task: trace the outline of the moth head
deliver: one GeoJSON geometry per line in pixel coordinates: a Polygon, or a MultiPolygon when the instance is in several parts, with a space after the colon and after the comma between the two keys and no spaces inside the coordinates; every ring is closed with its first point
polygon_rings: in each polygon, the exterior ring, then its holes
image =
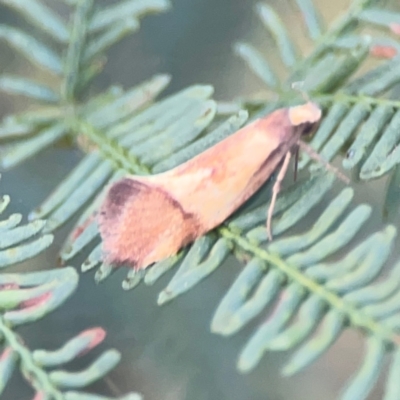
{"type": "Polygon", "coordinates": [[[321,118],[322,112],[318,105],[312,102],[307,102],[305,104],[289,108],[289,119],[292,126],[296,128],[300,131],[301,135],[307,135],[314,132],[318,126],[321,118]]]}

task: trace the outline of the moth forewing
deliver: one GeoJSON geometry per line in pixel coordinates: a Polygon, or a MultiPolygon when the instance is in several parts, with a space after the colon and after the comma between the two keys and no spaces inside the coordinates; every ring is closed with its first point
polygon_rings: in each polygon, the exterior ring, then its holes
{"type": "Polygon", "coordinates": [[[260,188],[279,166],[287,154],[299,140],[301,135],[313,129],[320,120],[321,112],[317,105],[310,102],[300,106],[280,109],[263,118],[258,119],[238,131],[190,160],[169,171],[151,176],[128,176],[114,183],[109,189],[98,216],[99,227],[102,239],[105,262],[115,264],[127,264],[137,269],[144,268],[155,262],[177,253],[179,249],[219,225],[260,188]]]}

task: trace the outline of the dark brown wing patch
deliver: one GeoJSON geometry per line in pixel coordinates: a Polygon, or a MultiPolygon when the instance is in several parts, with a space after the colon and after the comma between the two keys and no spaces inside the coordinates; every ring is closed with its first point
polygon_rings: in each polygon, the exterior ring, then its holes
{"type": "Polygon", "coordinates": [[[138,269],[143,268],[178,252],[180,248],[194,240],[201,232],[195,216],[184,211],[179,202],[162,189],[149,183],[140,181],[130,178],[125,178],[111,186],[102,205],[98,218],[99,228],[103,243],[103,251],[106,262],[118,265],[127,264],[138,269]]]}
{"type": "MultiPolygon", "coordinates": [[[[134,198],[143,188],[143,184],[137,181],[134,181],[130,179],[125,178],[119,181],[118,181],[111,186],[108,192],[107,197],[107,217],[114,217],[118,215],[124,207],[125,203],[134,198]]],[[[101,212],[105,212],[104,207],[101,212]]]]}

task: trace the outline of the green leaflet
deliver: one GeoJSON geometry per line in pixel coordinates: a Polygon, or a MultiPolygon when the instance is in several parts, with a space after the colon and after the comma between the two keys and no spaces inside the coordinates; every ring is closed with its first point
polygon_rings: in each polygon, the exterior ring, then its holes
{"type": "Polygon", "coordinates": [[[234,115],[220,125],[197,140],[171,155],[169,157],[154,165],[152,169],[154,173],[156,173],[171,169],[186,161],[220,141],[227,137],[239,129],[246,121],[248,117],[248,112],[241,110],[235,115],[234,115]]]}
{"type": "Polygon", "coordinates": [[[8,218],[1,221],[0,222],[0,232],[2,232],[6,231],[15,227],[20,223],[22,219],[22,215],[20,214],[13,214],[8,217],[8,218]]]}
{"type": "Polygon", "coordinates": [[[108,350],[101,355],[89,366],[84,371],[76,372],[68,372],[63,370],[53,371],[49,374],[50,381],[58,387],[64,389],[74,389],[84,387],[89,385],[108,373],[110,371],[119,363],[121,357],[120,353],[115,350],[108,350]]]}
{"type": "MultiPolygon", "coordinates": [[[[83,264],[82,262],[81,268],[82,272],[86,272],[94,268],[100,264],[101,264],[102,258],[103,257],[102,252],[102,248],[100,244],[93,249],[87,258],[83,264]]],[[[96,235],[98,234],[97,232],[96,235]]]]}
{"type": "Polygon", "coordinates": [[[187,252],[183,250],[176,255],[168,258],[162,261],[157,263],[145,274],[144,279],[144,283],[147,285],[151,285],[156,282],[156,280],[162,276],[171,269],[184,257],[185,257],[187,252]]]}
{"type": "Polygon", "coordinates": [[[395,168],[389,181],[385,199],[384,204],[385,204],[384,213],[383,213],[386,220],[390,221],[394,220],[397,215],[399,209],[399,205],[398,201],[400,192],[400,167],[398,164],[395,168]]]}
{"type": "Polygon", "coordinates": [[[143,164],[151,166],[164,159],[180,149],[184,146],[197,138],[210,123],[214,117],[216,112],[216,104],[212,99],[201,104],[196,104],[194,108],[187,110],[183,116],[176,122],[171,124],[165,131],[152,137],[141,143],[134,145],[132,151],[140,160],[143,164]]]}
{"type": "Polygon", "coordinates": [[[235,46],[235,53],[246,61],[246,62],[255,74],[269,87],[275,88],[278,84],[278,80],[275,74],[261,53],[252,46],[248,44],[244,43],[237,43],[235,46]]]}
{"type": "Polygon", "coordinates": [[[353,48],[348,49],[344,52],[333,51],[328,53],[316,62],[307,72],[307,74],[304,79],[304,90],[310,93],[325,93],[333,91],[338,87],[342,86],[352,74],[357,70],[367,57],[370,43],[368,39],[361,42],[353,48]]]}
{"type": "Polygon", "coordinates": [[[304,341],[316,328],[321,317],[323,316],[327,306],[321,298],[317,295],[310,295],[301,305],[297,314],[298,320],[282,331],[266,344],[265,348],[268,350],[277,351],[287,350],[292,348],[304,341]]]}
{"type": "Polygon", "coordinates": [[[346,156],[343,160],[343,166],[349,169],[355,167],[364,157],[369,147],[377,136],[384,128],[386,124],[393,116],[393,111],[392,107],[385,105],[381,106],[377,106],[370,115],[359,131],[353,143],[348,150],[346,156]]]}
{"type": "Polygon", "coordinates": [[[62,62],[59,56],[51,49],[31,36],[18,29],[4,25],[0,25],[0,39],[6,42],[29,60],[38,66],[57,75],[61,74],[62,70],[62,62]]]}
{"type": "MultiPolygon", "coordinates": [[[[97,284],[101,283],[103,281],[109,277],[114,271],[114,267],[111,265],[104,263],[102,263],[97,270],[94,276],[94,279],[97,284]]],[[[132,285],[132,287],[136,287],[136,283],[135,285],[132,285]]],[[[140,274],[139,276],[138,274],[138,278],[141,278],[140,274]]],[[[137,280],[138,284],[140,280],[137,280]]],[[[129,279],[129,278],[130,277],[126,278],[129,279]]]]}
{"type": "Polygon", "coordinates": [[[297,56],[294,47],[293,42],[289,38],[288,34],[285,27],[279,17],[272,8],[263,3],[259,3],[256,7],[256,10],[261,20],[265,26],[271,33],[276,43],[277,48],[280,52],[281,58],[283,62],[287,67],[291,67],[295,64],[297,56]]]}
{"type": "Polygon", "coordinates": [[[394,153],[390,153],[396,145],[397,142],[400,138],[399,130],[400,124],[400,111],[395,113],[386,129],[381,135],[376,145],[368,158],[361,168],[360,175],[361,178],[368,178],[380,176],[390,168],[388,167],[394,165],[389,163],[390,157],[394,153]]]}
{"type": "Polygon", "coordinates": [[[165,289],[159,295],[157,302],[161,305],[174,298],[178,295],[188,290],[219,267],[230,253],[231,247],[230,243],[223,238],[213,241],[208,242],[203,240],[209,236],[205,236],[196,241],[189,251],[178,270],[165,289]],[[207,253],[207,257],[203,259],[202,254],[207,253]]]}
{"type": "Polygon", "coordinates": [[[127,1],[122,1],[115,5],[104,8],[96,11],[91,21],[89,28],[91,32],[101,30],[111,25],[118,23],[123,19],[128,18],[139,18],[143,15],[149,13],[157,13],[166,11],[170,6],[169,0],[125,0],[127,1]]]}
{"type": "Polygon", "coordinates": [[[296,2],[301,11],[303,17],[310,37],[313,40],[317,40],[321,35],[324,30],[322,19],[318,11],[315,7],[312,0],[296,0],[296,2]]]}
{"type": "Polygon", "coordinates": [[[133,18],[131,19],[124,17],[124,19],[114,26],[109,27],[105,32],[97,36],[84,51],[83,60],[85,63],[89,63],[93,58],[107,50],[113,45],[129,34],[133,33],[139,29],[139,21],[133,18]]]}
{"type": "Polygon", "coordinates": [[[390,366],[390,370],[385,392],[385,400],[395,400],[400,393],[400,391],[397,379],[398,375],[397,375],[400,369],[400,352],[396,349],[392,358],[392,362],[390,366]]]}
{"type": "Polygon", "coordinates": [[[267,264],[261,260],[253,258],[244,269],[221,302],[215,313],[211,326],[211,331],[224,335],[230,335],[234,333],[244,326],[249,321],[254,318],[268,305],[275,299],[284,280],[284,276],[277,271],[268,271],[267,264]],[[251,301],[246,300],[251,296],[251,301]]]}
{"type": "Polygon", "coordinates": [[[167,87],[171,79],[169,75],[155,75],[155,76],[130,90],[125,92],[121,92],[114,98],[108,99],[102,104],[93,100],[83,108],[83,116],[89,123],[94,125],[97,129],[109,129],[108,135],[113,138],[120,135],[117,128],[121,129],[120,123],[126,123],[134,118],[137,112],[149,105],[157,95],[167,87]]]}
{"type": "MultiPolygon", "coordinates": [[[[56,369],[77,358],[102,342],[105,336],[104,330],[100,328],[93,328],[85,331],[69,341],[60,350],[52,351],[40,349],[30,350],[15,329],[20,325],[34,322],[55,310],[66,301],[76,289],[78,282],[78,275],[73,267],[27,273],[0,273],[0,308],[1,312],[0,331],[2,346],[0,362],[0,394],[2,394],[16,369],[20,369],[37,395],[42,395],[61,400],[66,398],[65,388],[81,388],[105,376],[120,361],[120,353],[112,349],[104,352],[89,366],[76,373],[56,369]]],[[[34,256],[50,245],[52,241],[52,235],[45,235],[32,240],[42,230],[46,222],[39,220],[20,226],[21,216],[13,213],[9,218],[0,221],[0,262],[2,268],[6,267],[34,256]],[[32,242],[25,243],[28,239],[32,242]]],[[[4,196],[0,204],[0,214],[4,211],[9,202],[9,196],[4,196]]],[[[76,392],[76,396],[85,399],[89,398],[82,392],[76,392]]],[[[70,398],[74,398],[75,394],[71,394],[70,398]]]]}
{"type": "Polygon", "coordinates": [[[17,11],[37,27],[42,30],[50,36],[60,42],[64,43],[68,41],[69,37],[68,29],[60,17],[44,4],[40,1],[36,0],[1,0],[1,3],[13,8],[17,11]]]}
{"type": "Polygon", "coordinates": [[[22,95],[28,97],[32,99],[50,103],[54,103],[59,101],[59,95],[50,88],[46,86],[33,81],[29,80],[19,77],[7,75],[2,75],[0,78],[0,90],[10,94],[22,95]]]}
{"type": "Polygon", "coordinates": [[[316,359],[332,345],[338,338],[344,327],[344,316],[335,310],[332,310],[324,317],[320,323],[320,330],[317,335],[306,342],[300,349],[296,351],[294,355],[283,369],[282,372],[284,376],[290,376],[296,373],[308,365],[316,359]]]}
{"type": "Polygon", "coordinates": [[[369,338],[366,342],[366,353],[361,367],[358,371],[356,376],[352,378],[351,383],[346,389],[341,398],[345,400],[348,400],[360,398],[365,398],[378,380],[380,370],[383,366],[385,351],[385,343],[374,338],[369,338]]]}
{"type": "MultiPolygon", "coordinates": [[[[97,224],[94,218],[95,214],[103,199],[105,193],[103,189],[97,196],[91,204],[84,210],[64,244],[60,252],[60,256],[63,261],[69,260],[83,249],[98,236],[97,224]]],[[[125,171],[121,170],[117,170],[112,176],[108,182],[110,184],[119,179],[125,175],[125,171]]]]}
{"type": "Polygon", "coordinates": [[[14,245],[36,234],[42,230],[45,224],[45,221],[37,220],[33,222],[24,226],[15,228],[10,226],[11,224],[7,227],[6,232],[0,239],[0,248],[6,248],[14,245]]]}
{"type": "Polygon", "coordinates": [[[33,156],[51,144],[52,144],[67,134],[67,128],[62,124],[57,124],[57,123],[52,126],[44,129],[40,133],[17,144],[8,146],[0,152],[0,165],[4,168],[8,169],[13,167],[24,161],[26,159],[33,156]]]}
{"type": "Polygon", "coordinates": [[[282,298],[274,311],[274,317],[264,323],[255,333],[250,339],[241,353],[238,363],[239,370],[246,372],[250,371],[259,361],[262,355],[262,350],[267,342],[279,332],[286,323],[292,318],[300,304],[306,293],[300,286],[294,283],[284,290],[282,298]]]}
{"type": "Polygon", "coordinates": [[[0,128],[0,140],[17,139],[20,137],[31,135],[33,133],[42,129],[46,126],[53,123],[58,118],[59,118],[62,112],[58,107],[42,107],[33,111],[28,111],[18,114],[9,115],[3,118],[0,128]]]}
{"type": "Polygon", "coordinates": [[[88,24],[92,10],[93,4],[93,0],[86,0],[76,4],[75,11],[72,18],[70,31],[71,30],[69,43],[64,63],[63,74],[64,72],[64,79],[62,80],[61,89],[62,97],[68,101],[72,101],[79,85],[79,81],[81,66],[84,50],[83,50],[88,38],[87,36],[88,32],[88,24]]]}
{"type": "MultiPolygon", "coordinates": [[[[38,220],[32,223],[26,225],[18,226],[22,219],[20,214],[12,214],[6,219],[0,220],[0,229],[1,233],[0,244],[0,268],[4,268],[10,265],[18,263],[28,259],[38,254],[46,248],[53,242],[53,235],[45,235],[35,238],[28,243],[26,239],[31,239],[37,234],[43,230],[45,223],[46,222],[38,220]]],[[[0,214],[4,212],[11,199],[7,196],[3,196],[0,206],[0,214]]]]}
{"type": "Polygon", "coordinates": [[[283,255],[299,251],[313,244],[325,234],[342,214],[348,206],[353,197],[353,190],[349,188],[346,188],[334,199],[324,211],[307,234],[302,234],[288,238],[284,238],[280,240],[276,240],[268,246],[269,251],[283,255]]]}
{"type": "Polygon", "coordinates": [[[390,27],[391,24],[400,23],[400,13],[397,13],[391,10],[384,10],[377,8],[370,8],[362,11],[358,16],[359,20],[386,27],[390,27]]]}
{"type": "Polygon", "coordinates": [[[42,218],[48,216],[50,212],[65,200],[74,190],[79,184],[83,182],[83,178],[99,163],[99,158],[94,154],[85,158],[73,172],[68,178],[63,181],[63,185],[58,187],[47,199],[40,207],[32,211],[29,215],[29,219],[33,220],[34,219],[42,218]]]}

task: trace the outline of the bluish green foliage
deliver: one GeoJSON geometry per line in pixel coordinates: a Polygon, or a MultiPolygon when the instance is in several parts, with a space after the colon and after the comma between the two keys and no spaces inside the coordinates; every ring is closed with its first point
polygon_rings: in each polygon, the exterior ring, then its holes
{"type": "MultiPolygon", "coordinates": [[[[163,0],[124,1],[104,10],[96,10],[92,1],[76,2],[69,29],[49,10],[36,0],[31,0],[45,20],[54,39],[68,48],[64,57],[23,32],[10,27],[0,27],[0,36],[34,63],[58,77],[59,87],[54,88],[19,77],[5,76],[0,79],[0,89],[10,93],[27,95],[42,104],[36,113],[28,112],[7,117],[0,126],[0,140],[14,139],[0,157],[3,168],[15,165],[66,135],[72,135],[88,153],[46,200],[30,214],[31,221],[46,218],[45,232],[51,232],[79,213],[79,219],[61,251],[61,258],[66,262],[83,250],[91,251],[82,266],[83,272],[98,267],[94,277],[99,283],[112,274],[114,266],[103,263],[95,215],[104,195],[106,185],[127,174],[149,174],[165,171],[191,158],[239,129],[246,121],[300,101],[292,89],[293,81],[302,81],[304,91],[323,108],[324,114],[321,125],[309,144],[328,161],[344,151],[343,168],[356,169],[361,180],[370,180],[395,171],[387,195],[388,212],[393,213],[397,205],[394,199],[399,180],[399,103],[391,89],[400,82],[399,55],[354,78],[376,46],[388,46],[398,52],[400,43],[392,32],[400,20],[399,13],[378,9],[378,0],[354,0],[345,14],[327,28],[310,0],[294,1],[304,17],[306,31],[314,49],[304,58],[283,19],[267,4],[261,3],[255,8],[278,50],[264,55],[252,45],[242,42],[235,45],[235,50],[261,80],[274,101],[244,100],[221,105],[211,99],[213,88],[206,85],[194,85],[159,101],[154,99],[169,83],[169,76],[158,75],[128,91],[115,86],[94,97],[85,98],[86,88],[102,67],[100,54],[122,36],[137,29],[139,16],[149,11],[163,11],[169,4],[163,0]],[[278,58],[288,74],[281,82],[269,57],[278,58]],[[365,35],[363,31],[372,25],[382,30],[383,34],[365,35]],[[124,24],[119,23],[121,15],[129,15],[124,24]]],[[[310,165],[310,178],[298,182],[281,193],[274,211],[273,232],[275,240],[268,244],[265,227],[266,201],[259,205],[249,203],[219,227],[173,257],[160,262],[143,272],[129,271],[122,288],[131,289],[143,282],[149,285],[178,265],[176,272],[158,298],[160,305],[174,299],[214,272],[231,253],[246,265],[218,306],[212,321],[211,331],[225,336],[234,334],[269,308],[274,310],[254,332],[240,353],[237,368],[247,373],[260,362],[266,350],[287,350],[297,347],[293,356],[283,370],[284,375],[291,375],[303,369],[330,348],[345,328],[359,329],[366,338],[366,352],[361,366],[343,393],[342,399],[365,399],[380,373],[384,355],[389,354],[392,360],[384,400],[398,399],[400,390],[397,381],[400,365],[398,332],[400,303],[398,262],[390,271],[389,277],[382,272],[392,250],[396,229],[389,225],[367,237],[362,233],[371,213],[371,206],[352,204],[353,191],[350,187],[335,193],[339,187],[333,175],[323,172],[315,163],[310,165]],[[300,222],[308,226],[299,233],[300,222]]],[[[21,1],[13,3],[15,8],[37,24],[21,1]]],[[[56,380],[61,386],[70,380],[68,376],[58,374],[56,380]]],[[[303,155],[299,165],[304,168],[310,164],[310,159],[303,155]]],[[[272,185],[270,181],[261,192],[267,197],[272,185]]]]}
{"type": "MultiPolygon", "coordinates": [[[[0,323],[0,396],[16,369],[20,369],[27,382],[33,389],[37,397],[62,400],[66,399],[101,400],[105,397],[83,392],[81,389],[104,376],[117,365],[120,359],[120,353],[113,349],[104,352],[88,366],[79,372],[68,372],[61,369],[63,365],[81,356],[101,343],[106,335],[102,328],[93,328],[81,333],[57,350],[30,349],[17,331],[19,326],[37,321],[59,308],[77,288],[79,276],[73,267],[66,267],[52,270],[26,273],[0,273],[0,306],[1,310],[0,323]]],[[[21,226],[22,214],[12,214],[6,218],[0,220],[0,265],[3,269],[13,264],[28,260],[41,252],[53,242],[53,234],[41,234],[45,225],[45,220],[36,220],[21,226]]],[[[0,200],[0,214],[4,212],[11,198],[5,195],[0,200]]],[[[134,400],[140,400],[139,394],[132,393],[123,398],[134,400]]]]}

